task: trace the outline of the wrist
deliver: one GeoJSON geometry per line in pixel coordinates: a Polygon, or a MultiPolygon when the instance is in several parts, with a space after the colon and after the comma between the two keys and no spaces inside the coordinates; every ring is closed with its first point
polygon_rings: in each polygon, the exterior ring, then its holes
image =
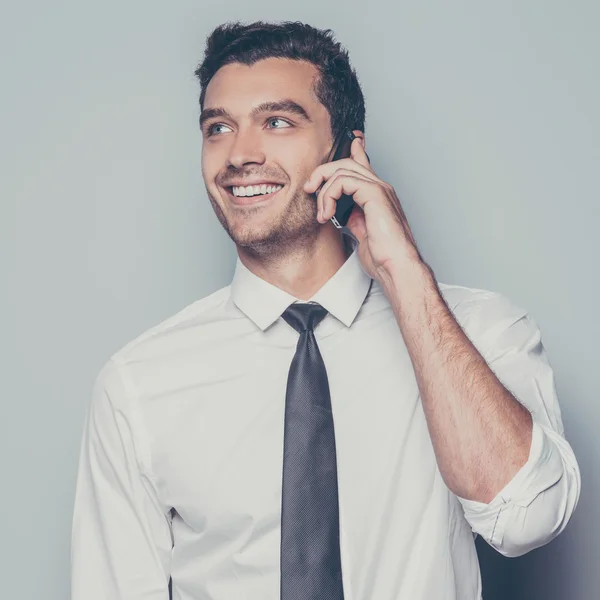
{"type": "Polygon", "coordinates": [[[407,260],[389,267],[380,273],[379,282],[394,311],[399,326],[403,329],[407,321],[414,321],[415,325],[431,311],[434,310],[440,300],[443,302],[433,271],[427,264],[420,260],[407,260]]]}
{"type": "Polygon", "coordinates": [[[423,261],[419,259],[407,259],[402,261],[388,264],[385,268],[381,268],[378,272],[378,279],[383,289],[396,295],[400,295],[413,293],[423,289],[434,287],[437,289],[437,283],[434,276],[433,270],[423,261]]]}

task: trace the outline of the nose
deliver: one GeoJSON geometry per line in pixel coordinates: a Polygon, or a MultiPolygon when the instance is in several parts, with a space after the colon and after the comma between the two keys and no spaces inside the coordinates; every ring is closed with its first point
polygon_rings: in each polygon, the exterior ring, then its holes
{"type": "Polygon", "coordinates": [[[239,168],[249,163],[254,163],[261,164],[265,162],[265,156],[258,137],[249,131],[246,132],[238,131],[229,152],[228,161],[229,165],[239,168]]]}

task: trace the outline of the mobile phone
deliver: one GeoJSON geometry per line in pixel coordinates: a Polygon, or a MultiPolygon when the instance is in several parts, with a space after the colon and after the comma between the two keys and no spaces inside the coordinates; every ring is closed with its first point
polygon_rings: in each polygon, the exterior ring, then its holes
{"type": "MultiPolygon", "coordinates": [[[[351,156],[351,146],[353,141],[357,136],[349,129],[344,129],[334,143],[326,162],[331,162],[347,158],[351,156]]],[[[342,194],[336,203],[336,210],[334,216],[330,219],[336,228],[341,229],[345,227],[355,205],[355,201],[351,195],[342,194]]],[[[322,186],[315,192],[315,199],[318,194],[322,186]]]]}
{"type": "MultiPolygon", "coordinates": [[[[335,142],[332,148],[329,156],[326,162],[331,162],[347,158],[351,156],[351,147],[352,141],[357,137],[350,129],[344,129],[335,142]]],[[[330,219],[336,228],[340,229],[345,226],[355,205],[352,195],[342,194],[336,204],[336,210],[334,216],[330,219]]],[[[318,193],[319,190],[316,191],[315,198],[318,193]]]]}

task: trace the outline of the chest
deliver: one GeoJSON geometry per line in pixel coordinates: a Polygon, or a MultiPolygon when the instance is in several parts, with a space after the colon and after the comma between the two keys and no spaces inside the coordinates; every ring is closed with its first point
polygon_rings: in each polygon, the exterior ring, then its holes
{"type": "MultiPolygon", "coordinates": [[[[211,353],[196,357],[197,367],[183,369],[181,363],[165,364],[162,369],[180,369],[180,376],[163,377],[164,381],[176,382],[144,404],[144,421],[149,434],[153,471],[164,506],[174,507],[188,526],[197,531],[230,531],[236,525],[276,524],[280,516],[285,402],[288,371],[296,346],[238,342],[213,348],[211,353]]],[[[358,521],[372,509],[373,503],[397,494],[401,496],[423,481],[424,495],[428,484],[422,473],[434,473],[435,461],[410,360],[400,336],[393,333],[375,339],[355,336],[332,336],[319,341],[319,346],[327,368],[336,438],[339,491],[347,517],[358,521]]],[[[412,494],[415,503],[425,498],[412,494]]]]}

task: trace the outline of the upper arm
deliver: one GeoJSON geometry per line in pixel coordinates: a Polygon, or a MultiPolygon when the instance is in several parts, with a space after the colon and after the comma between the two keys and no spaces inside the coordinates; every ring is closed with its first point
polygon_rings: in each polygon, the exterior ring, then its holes
{"type": "Polygon", "coordinates": [[[94,384],[92,398],[87,410],[80,451],[72,526],[71,551],[71,570],[72,600],[167,600],[172,540],[169,519],[158,499],[152,481],[140,464],[139,456],[143,439],[136,435],[138,425],[132,405],[137,399],[131,397],[130,389],[125,386],[119,367],[110,359],[101,370],[94,384]]]}
{"type": "Polygon", "coordinates": [[[465,331],[495,375],[517,400],[527,408],[536,422],[555,431],[563,437],[564,433],[561,413],[556,390],[554,374],[541,338],[540,328],[528,311],[519,306],[500,293],[485,292],[486,298],[479,302],[465,331]]]}
{"type": "Polygon", "coordinates": [[[541,339],[540,329],[530,314],[501,294],[486,292],[488,297],[479,304],[466,332],[499,380],[532,415],[534,428],[529,458],[526,463],[497,495],[488,504],[459,498],[465,511],[465,516],[474,530],[499,551],[507,556],[517,556],[549,541],[563,530],[577,505],[580,491],[580,472],[573,450],[565,438],[553,371],[541,339]]]}

